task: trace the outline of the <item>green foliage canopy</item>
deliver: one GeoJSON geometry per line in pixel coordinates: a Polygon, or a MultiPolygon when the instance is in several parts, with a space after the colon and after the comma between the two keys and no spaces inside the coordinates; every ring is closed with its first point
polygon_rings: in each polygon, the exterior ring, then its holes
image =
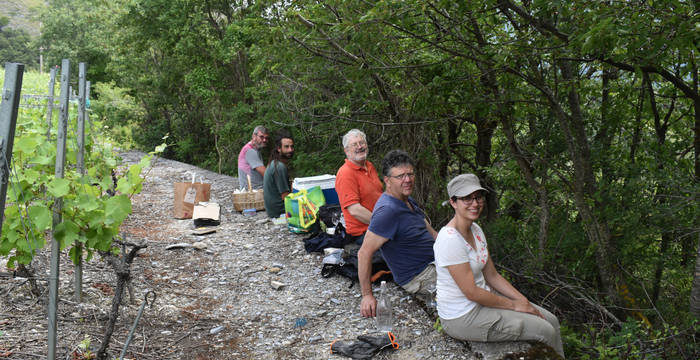
{"type": "Polygon", "coordinates": [[[6,17],[0,17],[0,64],[11,62],[22,63],[29,68],[34,68],[38,67],[38,52],[36,44],[32,40],[29,34],[24,29],[13,29],[8,26],[10,20],[6,17]]]}

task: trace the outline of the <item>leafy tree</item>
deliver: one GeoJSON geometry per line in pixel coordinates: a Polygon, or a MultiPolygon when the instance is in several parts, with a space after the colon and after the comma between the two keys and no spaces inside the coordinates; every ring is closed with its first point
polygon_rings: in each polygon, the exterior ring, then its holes
{"type": "Polygon", "coordinates": [[[131,89],[133,95],[144,104],[146,115],[140,121],[145,131],[136,139],[143,144],[157,143],[164,132],[169,134],[175,143],[169,154],[183,160],[230,173],[235,173],[238,151],[248,139],[253,128],[260,120],[251,106],[251,99],[246,88],[249,84],[248,50],[257,41],[264,41],[264,36],[256,38],[254,29],[259,29],[263,35],[266,27],[261,16],[265,6],[214,2],[144,0],[123,3],[121,15],[117,19],[118,26],[124,30],[115,35],[113,45],[115,60],[112,65],[115,72],[121,74],[118,85],[131,89]]]}
{"type": "Polygon", "coordinates": [[[38,66],[38,53],[36,45],[32,40],[29,34],[24,29],[12,29],[8,26],[9,22],[9,18],[5,17],[0,17],[0,63],[12,62],[23,63],[26,67],[33,68],[38,66]]]}
{"type": "Polygon", "coordinates": [[[80,62],[87,63],[87,78],[93,83],[110,80],[113,75],[108,73],[107,66],[111,58],[111,49],[107,46],[108,40],[114,31],[114,17],[113,6],[108,2],[93,0],[49,0],[47,6],[41,9],[40,16],[42,24],[42,30],[39,40],[39,45],[44,49],[45,63],[49,66],[59,65],[63,59],[70,59],[73,68],[71,72],[77,73],[77,67],[80,62]]]}

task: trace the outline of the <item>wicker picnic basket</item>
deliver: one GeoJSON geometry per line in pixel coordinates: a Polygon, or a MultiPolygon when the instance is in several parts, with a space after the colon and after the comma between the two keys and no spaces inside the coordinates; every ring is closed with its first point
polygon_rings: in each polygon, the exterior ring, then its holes
{"type": "Polygon", "coordinates": [[[262,189],[254,190],[252,188],[251,180],[250,175],[247,175],[248,191],[238,193],[234,192],[232,195],[233,203],[235,211],[241,212],[246,209],[265,210],[264,199],[264,193],[262,189]]]}
{"type": "Polygon", "coordinates": [[[234,208],[236,211],[240,212],[246,209],[264,210],[265,209],[263,193],[264,195],[263,189],[245,192],[237,193],[233,193],[232,196],[234,208]]]}

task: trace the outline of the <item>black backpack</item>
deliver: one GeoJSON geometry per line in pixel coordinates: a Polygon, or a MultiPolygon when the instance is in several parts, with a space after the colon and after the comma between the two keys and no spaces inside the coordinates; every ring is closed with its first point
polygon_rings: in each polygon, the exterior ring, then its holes
{"type": "MultiPolygon", "coordinates": [[[[321,273],[322,276],[326,278],[330,277],[336,274],[349,278],[351,281],[349,287],[351,288],[355,282],[359,282],[358,269],[358,260],[356,252],[345,254],[343,255],[344,264],[324,264],[321,273]]],[[[372,282],[383,281],[391,281],[393,278],[389,269],[381,254],[377,250],[372,257],[372,273],[371,280],[372,282]]]]}
{"type": "Polygon", "coordinates": [[[336,227],[339,222],[342,215],[342,210],[339,204],[327,204],[320,207],[318,215],[321,221],[328,227],[336,227]]]}
{"type": "Polygon", "coordinates": [[[304,239],[304,246],[307,253],[318,252],[322,252],[326,247],[342,248],[351,241],[346,235],[345,229],[341,223],[337,223],[334,235],[330,235],[325,232],[317,232],[313,233],[304,239]]]}

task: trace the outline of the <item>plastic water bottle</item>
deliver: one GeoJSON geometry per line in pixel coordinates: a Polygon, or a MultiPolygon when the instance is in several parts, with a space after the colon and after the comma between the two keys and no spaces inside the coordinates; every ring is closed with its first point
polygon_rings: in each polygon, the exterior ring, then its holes
{"type": "Polygon", "coordinates": [[[377,303],[376,313],[376,317],[377,329],[382,332],[392,331],[392,324],[393,320],[391,304],[386,286],[386,282],[382,280],[380,287],[380,295],[379,299],[377,303]]]}

